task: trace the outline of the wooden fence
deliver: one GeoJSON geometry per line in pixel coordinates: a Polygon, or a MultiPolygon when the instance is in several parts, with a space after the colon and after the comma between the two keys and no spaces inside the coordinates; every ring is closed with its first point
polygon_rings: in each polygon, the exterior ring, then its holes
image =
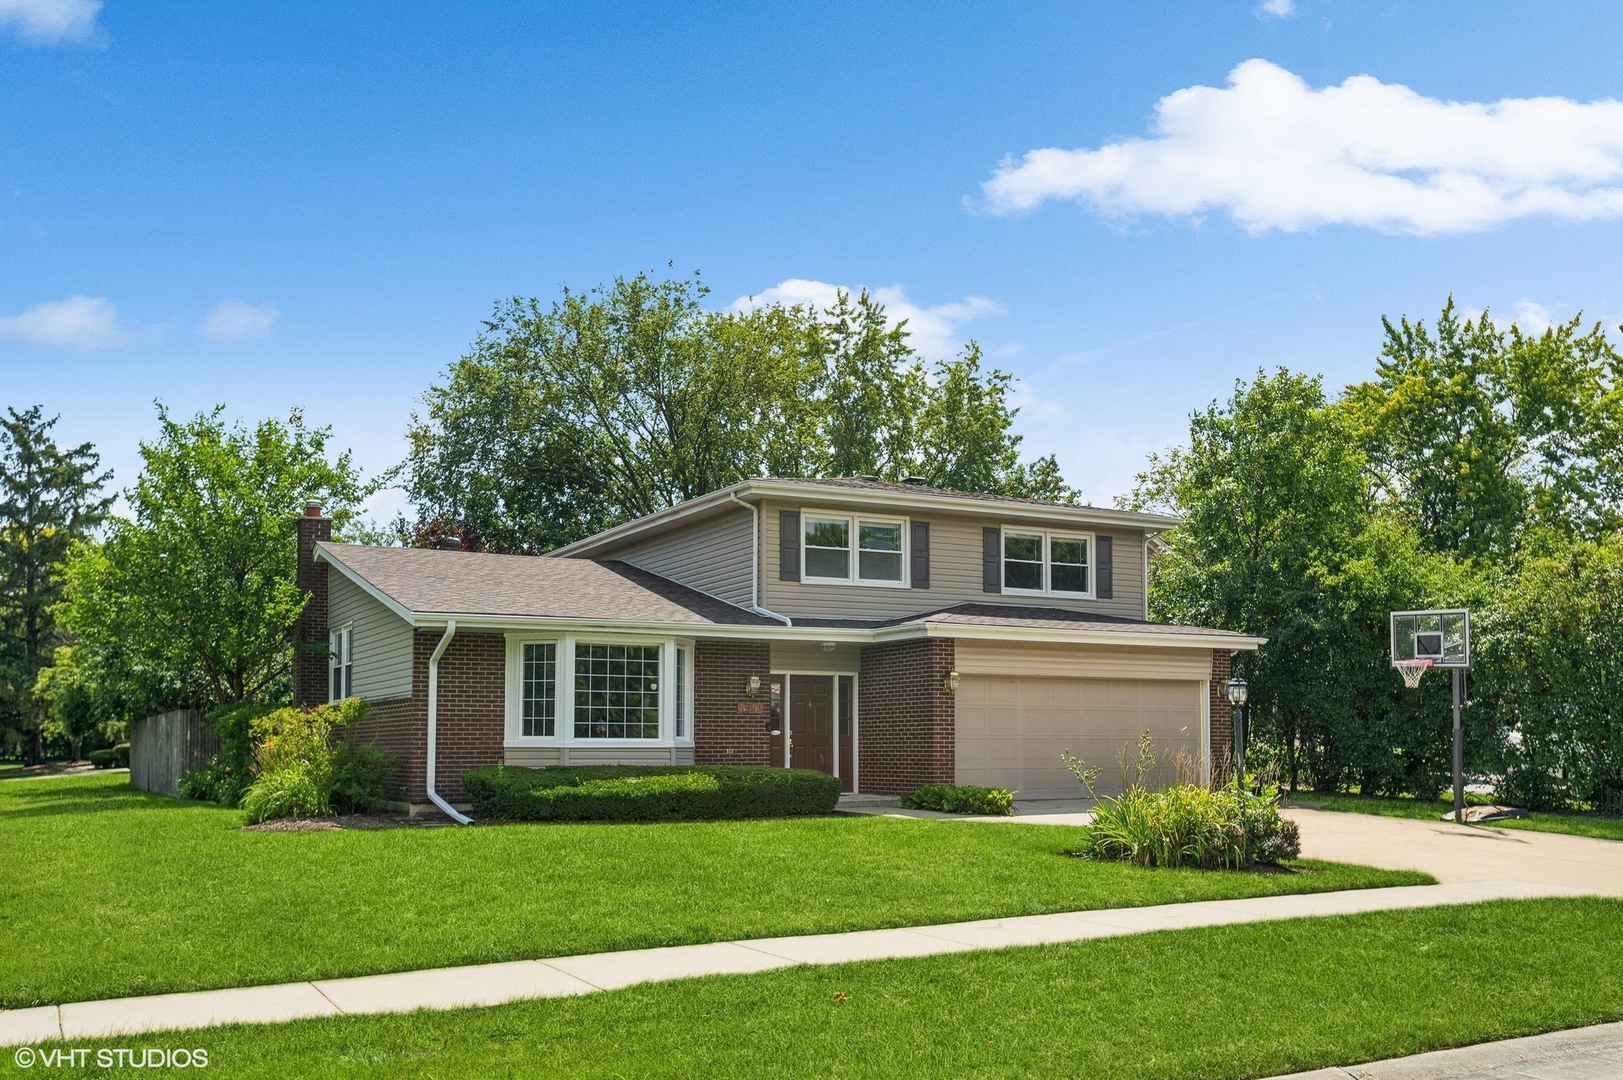
{"type": "Polygon", "coordinates": [[[180,779],[189,771],[207,763],[221,748],[220,740],[197,710],[175,710],[135,721],[130,728],[130,781],[132,786],[142,790],[178,797],[180,779]]]}

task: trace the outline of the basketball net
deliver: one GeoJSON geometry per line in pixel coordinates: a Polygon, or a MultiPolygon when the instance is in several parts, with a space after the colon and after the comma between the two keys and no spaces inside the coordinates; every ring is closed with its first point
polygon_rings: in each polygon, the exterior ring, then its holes
{"type": "Polygon", "coordinates": [[[1433,661],[1428,659],[1395,660],[1394,665],[1399,671],[1407,688],[1412,689],[1418,688],[1425,671],[1433,666],[1433,661]]]}

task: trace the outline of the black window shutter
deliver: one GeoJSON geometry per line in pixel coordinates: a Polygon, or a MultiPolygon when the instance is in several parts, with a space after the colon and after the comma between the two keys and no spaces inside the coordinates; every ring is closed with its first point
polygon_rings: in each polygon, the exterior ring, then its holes
{"type": "Polygon", "coordinates": [[[1113,537],[1099,534],[1096,538],[1096,599],[1113,599],[1113,537]]]}
{"type": "Polygon", "coordinates": [[[1001,529],[997,527],[984,527],[983,532],[983,591],[990,593],[1002,593],[1002,554],[1001,529]]]}
{"type": "Polygon", "coordinates": [[[779,579],[785,581],[800,581],[800,515],[798,511],[784,510],[780,512],[780,554],[779,579]]]}
{"type": "Polygon", "coordinates": [[[911,526],[911,587],[917,589],[928,589],[930,585],[930,553],[929,549],[930,537],[929,523],[925,521],[912,521],[911,526]]]}

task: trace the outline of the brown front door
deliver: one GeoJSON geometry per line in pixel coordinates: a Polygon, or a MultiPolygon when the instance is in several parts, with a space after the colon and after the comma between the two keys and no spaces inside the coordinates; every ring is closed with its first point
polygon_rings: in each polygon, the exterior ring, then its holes
{"type": "Polygon", "coordinates": [[[834,677],[825,675],[791,675],[790,680],[790,730],[791,734],[790,763],[792,768],[814,770],[834,775],[834,677]]]}

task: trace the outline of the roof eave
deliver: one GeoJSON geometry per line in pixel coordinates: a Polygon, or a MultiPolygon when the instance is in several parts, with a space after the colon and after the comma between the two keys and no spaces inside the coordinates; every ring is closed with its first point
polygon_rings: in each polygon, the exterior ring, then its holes
{"type": "Polygon", "coordinates": [[[1268,639],[1256,636],[1206,632],[1198,628],[1188,628],[1187,632],[1112,630],[1074,630],[1054,628],[1032,628],[995,625],[978,625],[924,620],[871,631],[875,642],[931,637],[1028,642],[1222,649],[1252,651],[1267,643],[1268,639]]]}

